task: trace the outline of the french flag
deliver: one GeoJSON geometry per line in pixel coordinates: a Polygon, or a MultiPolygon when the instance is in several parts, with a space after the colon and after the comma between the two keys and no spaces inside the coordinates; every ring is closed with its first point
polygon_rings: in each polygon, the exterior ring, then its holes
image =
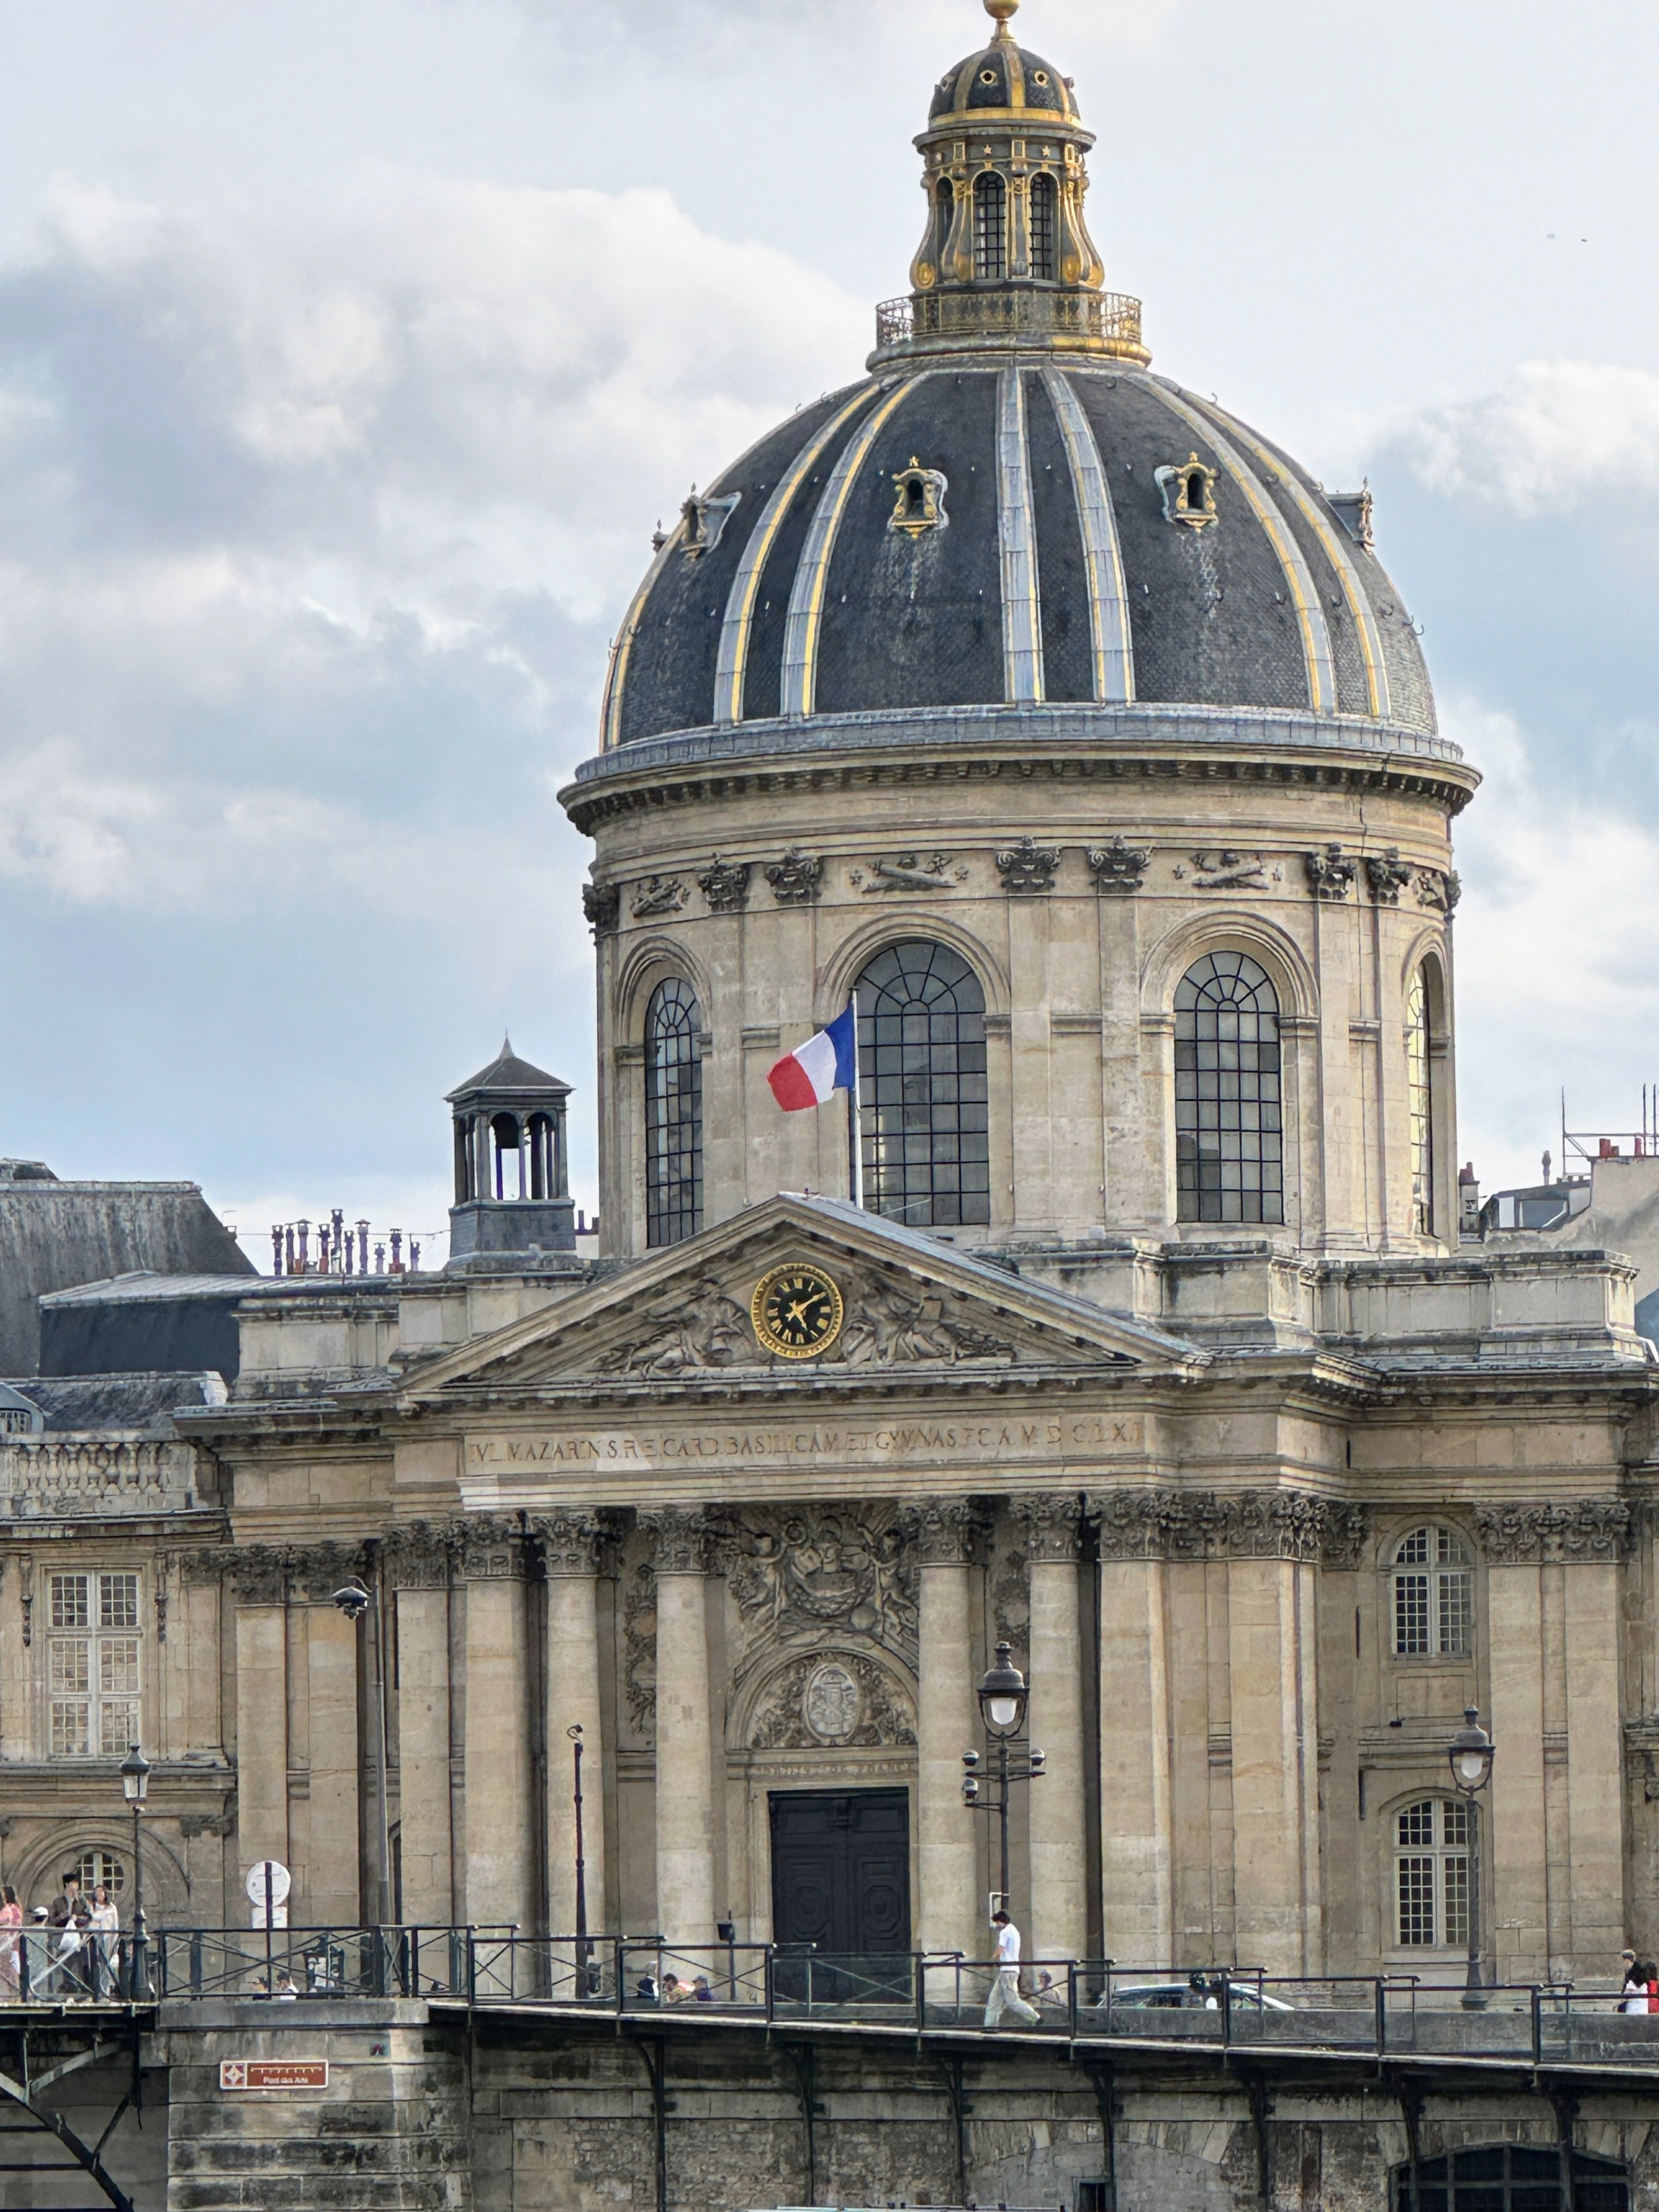
{"type": "Polygon", "coordinates": [[[856,1078],[856,1027],[855,1006],[851,1004],[824,1029],[772,1065],[766,1078],[781,1109],[791,1112],[821,1105],[837,1090],[854,1090],[856,1078]]]}

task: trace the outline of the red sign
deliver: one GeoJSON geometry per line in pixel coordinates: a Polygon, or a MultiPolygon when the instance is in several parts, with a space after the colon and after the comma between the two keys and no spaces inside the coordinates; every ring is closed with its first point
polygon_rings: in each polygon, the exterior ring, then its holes
{"type": "Polygon", "coordinates": [[[276,2062],[246,2059],[228,2059],[219,2062],[219,2087],[222,2091],[312,2091],[327,2088],[330,2063],[324,2061],[276,2062]]]}

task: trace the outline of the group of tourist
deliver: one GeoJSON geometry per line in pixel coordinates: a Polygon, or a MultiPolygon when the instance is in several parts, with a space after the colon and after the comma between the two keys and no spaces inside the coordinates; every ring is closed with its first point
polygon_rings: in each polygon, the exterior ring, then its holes
{"type": "Polygon", "coordinates": [[[1627,2014],[1659,2013],[1659,1962],[1639,1959],[1633,1949],[1626,1948],[1623,1955],[1624,1983],[1621,1993],[1621,2011],[1627,2014]]]}
{"type": "Polygon", "coordinates": [[[22,1998],[92,2000],[119,1994],[122,1967],[118,1910],[108,1891],[99,1884],[86,1896],[77,1871],[65,1872],[60,1891],[50,1905],[35,1905],[26,1915],[13,1885],[0,1885],[0,2001],[22,1998]]]}

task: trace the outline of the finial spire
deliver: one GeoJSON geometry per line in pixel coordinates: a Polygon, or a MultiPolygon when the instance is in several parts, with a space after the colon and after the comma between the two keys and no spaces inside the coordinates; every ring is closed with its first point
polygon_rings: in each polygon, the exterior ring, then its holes
{"type": "Polygon", "coordinates": [[[1008,22],[1020,5],[1020,0],[982,0],[986,11],[996,22],[998,27],[996,35],[999,40],[1008,40],[1012,37],[1008,29],[1008,22]]]}

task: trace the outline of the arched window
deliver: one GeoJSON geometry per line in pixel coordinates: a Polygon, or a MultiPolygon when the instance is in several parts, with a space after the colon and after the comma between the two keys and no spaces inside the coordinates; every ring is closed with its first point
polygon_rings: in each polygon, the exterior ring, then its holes
{"type": "Polygon", "coordinates": [[[1032,179],[1030,186],[1030,270],[1033,278],[1052,280],[1055,275],[1055,234],[1056,188],[1052,177],[1040,174],[1032,179]]]}
{"type": "Polygon", "coordinates": [[[938,188],[937,201],[938,225],[938,251],[941,264],[949,243],[956,208],[956,194],[954,185],[949,178],[940,180],[938,188]]]}
{"type": "Polygon", "coordinates": [[[1629,2169],[1619,2162],[1557,2145],[1505,2143],[1462,2148],[1420,2163],[1415,2170],[1416,2196],[1413,2198],[1413,2169],[1407,2164],[1395,2168],[1391,2177],[1391,2212],[1630,2212],[1629,2169]]]}
{"type": "Polygon", "coordinates": [[[1473,1576],[1468,1549],[1455,1530],[1427,1524],[1408,1533],[1395,1548],[1392,1575],[1395,1656],[1469,1656],[1472,1649],[1473,1576]]]}
{"type": "Polygon", "coordinates": [[[1454,1948],[1466,1945],[1469,1939],[1469,1828],[1467,1804],[1459,1799],[1432,1797],[1406,1806],[1395,1815],[1395,1942],[1400,1948],[1454,1948]]]}
{"type": "Polygon", "coordinates": [[[1006,275],[1006,188],[1001,176],[989,172],[980,175],[975,184],[975,275],[977,279],[1000,280],[1006,275]]]}
{"type": "Polygon", "coordinates": [[[1435,1231],[1433,1191],[1433,1078],[1430,1050],[1430,1006],[1427,967],[1420,964],[1412,978],[1407,996],[1406,1027],[1409,1140],[1411,1153],[1413,1227],[1417,1234],[1432,1236],[1435,1231]]]}
{"type": "Polygon", "coordinates": [[[867,1209],[918,1227],[985,1224],[989,1221],[988,1105],[983,990],[973,971],[956,952],[933,941],[904,940],[880,952],[855,982],[864,1201],[867,1209]]]}
{"type": "Polygon", "coordinates": [[[702,1225],[702,1144],[699,1006],[694,993],[683,980],[671,977],[652,992],[645,1017],[646,1197],[647,1246],[667,1247],[696,1233],[702,1225]]]}
{"type": "Polygon", "coordinates": [[[1273,985],[1260,964],[1240,952],[1207,954],[1185,975],[1176,992],[1175,1075],[1179,1219],[1269,1224],[1283,1223],[1282,1135],[1278,1002],[1273,985]]]}
{"type": "Polygon", "coordinates": [[[525,1196],[524,1130],[517,1115],[502,1110],[493,1117],[490,1127],[493,1160],[493,1197],[499,1201],[518,1201],[525,1196]]]}

